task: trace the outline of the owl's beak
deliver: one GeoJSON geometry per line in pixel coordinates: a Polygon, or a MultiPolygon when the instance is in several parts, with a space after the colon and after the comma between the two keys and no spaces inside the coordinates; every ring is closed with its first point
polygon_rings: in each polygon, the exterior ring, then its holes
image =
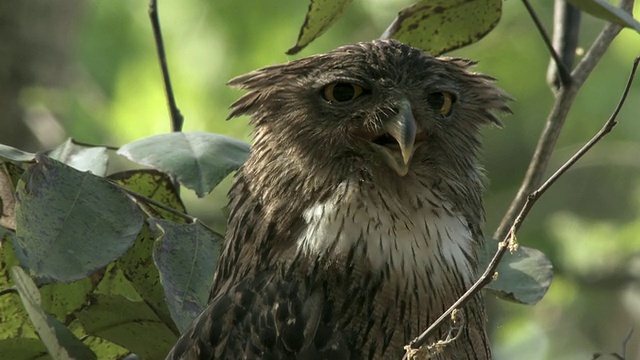
{"type": "Polygon", "coordinates": [[[411,109],[411,105],[409,101],[405,99],[400,102],[398,112],[387,119],[383,125],[385,132],[397,142],[400,151],[395,151],[389,147],[373,143],[375,149],[383,156],[385,160],[400,176],[404,176],[408,173],[409,167],[409,163],[414,152],[414,148],[416,136],[416,123],[411,109]]]}

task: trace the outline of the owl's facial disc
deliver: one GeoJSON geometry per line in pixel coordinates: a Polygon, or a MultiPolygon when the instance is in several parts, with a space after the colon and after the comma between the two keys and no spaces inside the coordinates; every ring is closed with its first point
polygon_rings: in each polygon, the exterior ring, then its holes
{"type": "Polygon", "coordinates": [[[400,102],[398,112],[384,121],[383,128],[383,133],[371,139],[371,144],[374,150],[380,154],[387,164],[401,176],[405,176],[409,170],[409,164],[416,146],[417,125],[413,115],[409,101],[405,99],[400,102]]]}

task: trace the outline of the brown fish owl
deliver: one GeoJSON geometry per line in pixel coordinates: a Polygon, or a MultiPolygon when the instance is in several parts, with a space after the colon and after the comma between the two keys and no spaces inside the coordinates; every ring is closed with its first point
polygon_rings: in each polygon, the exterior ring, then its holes
{"type": "MultiPolygon", "coordinates": [[[[492,77],[468,71],[474,62],[456,58],[434,58],[420,50],[394,41],[381,40],[341,47],[329,53],[261,69],[231,80],[229,84],[249,91],[233,104],[230,116],[250,115],[255,128],[250,157],[237,173],[230,194],[230,213],[224,249],[217,267],[209,305],[178,342],[167,359],[401,359],[404,345],[423,331],[475,281],[479,272],[476,251],[483,241],[482,173],[478,163],[479,129],[486,124],[500,124],[493,112],[508,112],[507,95],[494,86],[492,77]]],[[[464,327],[459,337],[433,359],[491,359],[491,351],[485,331],[486,320],[482,295],[477,295],[464,309],[464,327]]],[[[428,343],[444,339],[451,324],[445,324],[428,343]]]]}

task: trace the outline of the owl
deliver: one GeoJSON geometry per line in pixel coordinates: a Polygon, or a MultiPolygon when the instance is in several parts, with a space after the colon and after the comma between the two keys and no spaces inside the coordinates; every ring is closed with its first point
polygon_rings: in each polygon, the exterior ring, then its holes
{"type": "MultiPolygon", "coordinates": [[[[232,106],[230,117],[249,115],[254,129],[250,156],[237,173],[229,193],[229,218],[223,251],[217,266],[209,304],[179,340],[166,359],[401,359],[405,352],[404,346],[430,325],[466,291],[479,275],[477,252],[483,243],[483,173],[479,163],[480,131],[485,124],[501,125],[496,114],[509,112],[508,95],[494,85],[493,77],[470,71],[475,62],[458,58],[435,58],[418,49],[393,40],[379,40],[340,47],[331,52],[257,70],[229,81],[230,85],[247,91],[232,106]]],[[[460,312],[459,321],[446,323],[427,342],[433,344],[455,332],[454,338],[432,354],[431,359],[491,359],[491,350],[485,329],[487,321],[482,295],[477,293],[460,312]]]]}

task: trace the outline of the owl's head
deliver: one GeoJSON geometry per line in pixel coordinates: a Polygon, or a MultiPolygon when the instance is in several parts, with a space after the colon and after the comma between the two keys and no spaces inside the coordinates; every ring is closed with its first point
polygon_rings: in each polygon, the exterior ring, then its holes
{"type": "Polygon", "coordinates": [[[326,169],[348,177],[351,173],[373,172],[400,181],[409,174],[436,174],[443,171],[464,172],[475,166],[480,126],[487,124],[501,125],[495,112],[509,112],[507,95],[494,85],[493,77],[469,71],[474,62],[457,58],[435,58],[420,50],[393,40],[378,40],[372,42],[343,46],[331,52],[261,69],[233,79],[228,84],[249,91],[233,104],[230,116],[250,115],[255,128],[253,150],[263,156],[268,153],[309,169],[326,169]]]}

